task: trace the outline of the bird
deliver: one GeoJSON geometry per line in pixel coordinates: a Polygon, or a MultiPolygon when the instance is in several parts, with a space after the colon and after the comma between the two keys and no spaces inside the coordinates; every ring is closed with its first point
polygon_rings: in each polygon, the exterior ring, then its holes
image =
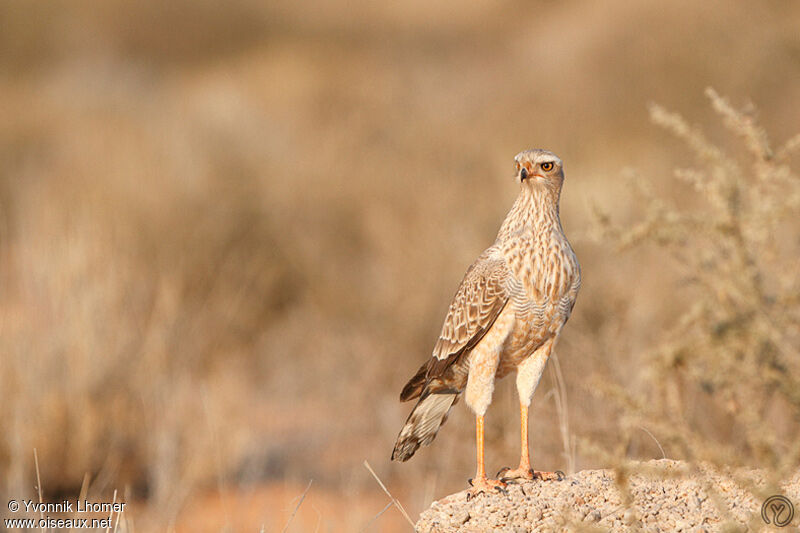
{"type": "Polygon", "coordinates": [[[528,409],[545,367],[564,326],[572,313],[581,284],[581,269],[576,255],[564,233],[559,216],[559,203],[564,178],[563,161],[551,151],[531,148],[516,155],[514,177],[519,186],[519,195],[502,224],[495,240],[467,270],[453,298],[431,356],[417,371],[401,391],[400,401],[418,400],[398,435],[391,458],[396,461],[408,461],[419,447],[429,445],[462,395],[475,416],[477,460],[476,476],[469,480],[468,498],[495,490],[504,492],[508,483],[536,479],[560,479],[563,474],[532,470],[528,442],[528,409]],[[517,469],[503,468],[494,479],[487,478],[484,460],[484,417],[493,396],[495,381],[515,371],[520,410],[520,461],[517,469]]]}

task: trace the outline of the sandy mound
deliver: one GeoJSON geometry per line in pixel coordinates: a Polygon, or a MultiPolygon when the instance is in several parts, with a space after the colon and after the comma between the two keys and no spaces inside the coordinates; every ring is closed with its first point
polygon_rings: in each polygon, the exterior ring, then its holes
{"type": "MultiPolygon", "coordinates": [[[[766,489],[763,474],[755,470],[721,473],[704,466],[692,474],[685,463],[668,460],[659,460],[640,464],[629,477],[628,486],[632,502],[630,506],[624,504],[622,493],[612,470],[590,470],[578,472],[562,481],[536,481],[508,487],[508,496],[498,493],[481,495],[468,502],[465,492],[456,493],[436,502],[421,515],[416,527],[418,532],[475,532],[491,530],[515,532],[567,530],[625,531],[640,528],[650,531],[717,531],[728,525],[740,527],[747,525],[754,531],[768,528],[761,518],[761,507],[765,498],[774,492],[766,489]],[[746,485],[754,485],[756,494],[746,489],[746,485]]],[[[787,497],[795,506],[795,517],[782,531],[796,531],[800,518],[800,477],[800,472],[777,493],[787,497]]],[[[766,514],[773,521],[775,511],[779,521],[785,521],[790,511],[788,507],[775,507],[766,514]]]]}

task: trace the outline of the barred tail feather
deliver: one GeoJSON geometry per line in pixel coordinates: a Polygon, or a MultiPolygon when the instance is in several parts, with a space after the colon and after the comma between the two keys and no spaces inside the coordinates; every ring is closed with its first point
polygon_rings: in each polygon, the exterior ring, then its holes
{"type": "Polygon", "coordinates": [[[433,441],[441,425],[446,421],[449,410],[458,399],[458,394],[454,393],[424,394],[423,395],[410,414],[397,439],[392,455],[392,460],[405,461],[411,458],[419,447],[428,445],[433,441]]]}

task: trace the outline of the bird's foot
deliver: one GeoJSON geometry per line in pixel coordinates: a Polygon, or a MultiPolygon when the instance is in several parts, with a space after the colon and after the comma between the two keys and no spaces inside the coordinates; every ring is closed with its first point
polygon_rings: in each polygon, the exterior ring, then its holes
{"type": "Polygon", "coordinates": [[[566,478],[564,473],[560,471],[551,472],[541,471],[537,471],[530,468],[522,467],[513,470],[507,467],[500,470],[497,474],[498,479],[504,482],[518,482],[524,480],[532,480],[536,479],[545,480],[556,480],[560,481],[566,478]]]}
{"type": "Polygon", "coordinates": [[[497,474],[497,478],[504,482],[508,483],[510,482],[515,483],[524,480],[534,480],[534,471],[530,468],[520,467],[512,470],[510,467],[503,467],[497,474]]]}
{"type": "Polygon", "coordinates": [[[495,491],[499,492],[507,496],[506,484],[504,481],[500,480],[489,479],[485,477],[481,478],[473,479],[468,480],[471,486],[471,488],[467,490],[467,501],[469,501],[478,495],[484,493],[491,493],[495,491]]]}
{"type": "Polygon", "coordinates": [[[539,479],[547,481],[552,480],[562,481],[567,478],[563,471],[558,470],[554,472],[540,471],[533,470],[534,479],[539,479]]]}

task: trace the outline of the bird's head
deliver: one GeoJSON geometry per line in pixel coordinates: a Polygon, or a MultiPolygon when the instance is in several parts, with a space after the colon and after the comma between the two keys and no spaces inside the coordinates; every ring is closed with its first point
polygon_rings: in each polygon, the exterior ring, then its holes
{"type": "Polygon", "coordinates": [[[564,179],[563,166],[561,159],[550,151],[539,149],[534,149],[521,152],[515,157],[515,177],[520,183],[522,187],[538,188],[543,187],[559,191],[564,179]]]}

